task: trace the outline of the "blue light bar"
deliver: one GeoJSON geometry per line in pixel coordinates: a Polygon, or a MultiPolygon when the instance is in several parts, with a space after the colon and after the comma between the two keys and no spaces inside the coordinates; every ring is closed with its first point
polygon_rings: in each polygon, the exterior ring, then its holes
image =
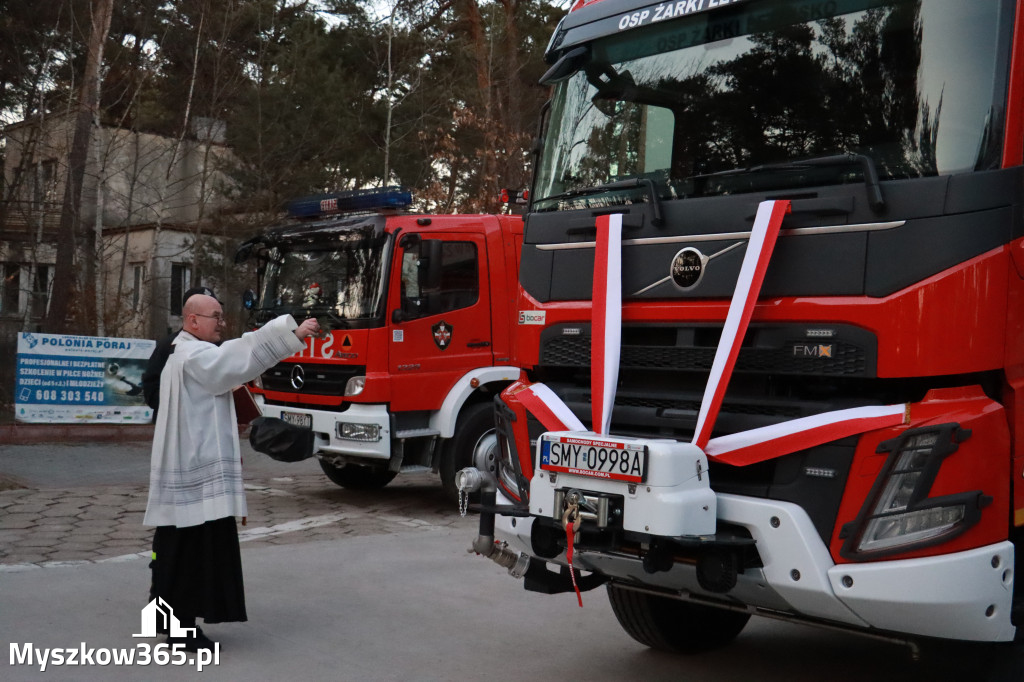
{"type": "Polygon", "coordinates": [[[304,218],[343,213],[371,211],[386,209],[401,209],[410,206],[412,202],[411,192],[400,187],[393,186],[376,189],[343,191],[300,198],[288,202],[287,207],[288,215],[298,218],[304,218]]]}

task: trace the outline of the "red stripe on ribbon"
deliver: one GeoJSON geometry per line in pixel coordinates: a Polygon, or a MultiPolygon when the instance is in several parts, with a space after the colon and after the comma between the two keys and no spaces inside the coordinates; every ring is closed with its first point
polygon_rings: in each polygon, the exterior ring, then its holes
{"type": "Polygon", "coordinates": [[[600,217],[596,220],[597,233],[594,266],[592,300],[591,369],[592,427],[597,434],[605,434],[609,432],[620,360],[621,332],[621,236],[622,214],[614,214],[600,217]]]}
{"type": "Polygon", "coordinates": [[[759,206],[723,331],[713,364],[710,378],[702,401],[693,443],[702,449],[707,445],[727,387],[743,337],[749,323],[778,234],[783,218],[790,210],[790,202],[786,200],[762,202],[759,206]]]}
{"type": "Polygon", "coordinates": [[[831,412],[711,439],[704,449],[706,454],[718,461],[737,466],[745,466],[796,452],[840,439],[878,429],[899,425],[907,422],[907,405],[892,405],[891,406],[856,408],[831,412]]]}
{"type": "Polygon", "coordinates": [[[574,590],[577,597],[579,607],[583,608],[581,593],[576,580],[576,570],[573,565],[574,543],[574,538],[576,529],[572,523],[566,524],[567,544],[567,549],[566,553],[568,566],[574,590]]]}

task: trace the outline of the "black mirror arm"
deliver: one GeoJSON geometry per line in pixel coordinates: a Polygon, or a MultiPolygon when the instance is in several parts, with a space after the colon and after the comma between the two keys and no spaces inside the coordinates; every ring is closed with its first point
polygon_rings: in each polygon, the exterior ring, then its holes
{"type": "Polygon", "coordinates": [[[601,189],[629,189],[643,187],[646,189],[649,196],[649,204],[652,214],[651,223],[655,226],[660,226],[664,224],[663,214],[655,185],[652,179],[648,178],[633,178],[605,184],[600,186],[601,189]]]}

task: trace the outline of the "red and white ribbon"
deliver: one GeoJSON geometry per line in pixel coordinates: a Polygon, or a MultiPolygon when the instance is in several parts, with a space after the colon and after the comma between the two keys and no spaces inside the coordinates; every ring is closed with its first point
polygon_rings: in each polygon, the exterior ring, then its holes
{"type": "Polygon", "coordinates": [[[762,202],[759,206],[721,337],[699,412],[693,443],[703,449],[707,444],[720,408],[740,347],[755,305],[783,218],[790,210],[790,202],[786,200],[762,202]]]}
{"type": "Polygon", "coordinates": [[[737,466],[745,466],[873,430],[895,426],[907,422],[908,408],[903,404],[894,405],[861,407],[829,412],[723,436],[709,440],[704,450],[707,455],[718,461],[737,466]]]}
{"type": "Polygon", "coordinates": [[[592,307],[591,374],[592,419],[593,431],[606,436],[609,431],[619,369],[621,340],[621,248],[622,214],[612,214],[598,218],[593,280],[592,307]]]}
{"type": "Polygon", "coordinates": [[[553,391],[543,383],[535,383],[518,392],[515,396],[538,421],[549,431],[586,431],[585,426],[553,391]]]}
{"type": "Polygon", "coordinates": [[[575,533],[577,529],[573,524],[566,524],[567,546],[566,554],[569,572],[574,590],[577,597],[579,607],[583,608],[581,593],[576,580],[576,570],[573,564],[574,547],[575,533]]]}
{"type": "MultiPolygon", "coordinates": [[[[756,302],[783,218],[790,209],[788,201],[767,201],[760,204],[699,413],[694,442],[717,461],[742,466],[781,456],[850,436],[906,422],[904,405],[856,408],[831,412],[711,439],[710,435],[756,302]]],[[[595,432],[608,435],[618,375],[621,341],[621,214],[598,217],[593,295],[591,373],[592,385],[592,419],[595,432]]],[[[533,384],[517,394],[517,399],[550,431],[587,431],[583,424],[556,394],[543,384],[533,384]]]]}

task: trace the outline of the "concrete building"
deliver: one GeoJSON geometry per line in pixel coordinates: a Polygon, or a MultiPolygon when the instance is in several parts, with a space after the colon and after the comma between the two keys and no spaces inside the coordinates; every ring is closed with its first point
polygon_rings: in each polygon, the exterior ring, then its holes
{"type": "MultiPolygon", "coordinates": [[[[80,263],[80,290],[96,296],[97,309],[102,309],[103,335],[155,338],[180,325],[181,293],[199,282],[217,289],[216,264],[210,265],[206,254],[219,254],[220,248],[196,248],[197,244],[216,247],[217,234],[211,232],[211,225],[226,203],[228,180],[222,169],[231,154],[224,144],[224,123],[208,119],[195,119],[190,134],[180,139],[104,126],[95,131],[84,181],[79,218],[80,235],[92,230],[102,247],[95,257],[97,275],[92,282],[83,281],[89,268],[80,263]]],[[[56,240],[74,121],[70,115],[22,121],[4,129],[6,155],[0,210],[0,333],[37,329],[49,303],[54,271],[56,240]]]]}

